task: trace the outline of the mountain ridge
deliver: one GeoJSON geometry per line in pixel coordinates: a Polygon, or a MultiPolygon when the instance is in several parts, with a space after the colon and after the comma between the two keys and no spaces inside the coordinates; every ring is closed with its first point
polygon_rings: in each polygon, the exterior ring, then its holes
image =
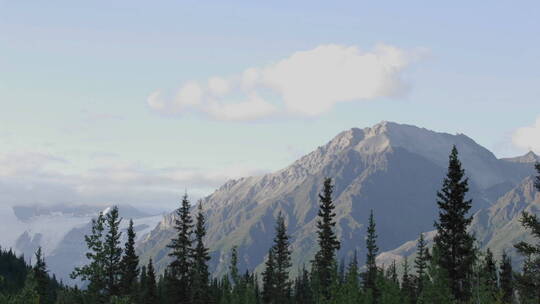
{"type": "MultiPolygon", "coordinates": [[[[482,210],[490,207],[495,198],[513,188],[524,178],[534,173],[531,164],[502,160],[467,136],[462,134],[453,135],[416,127],[389,122],[383,122],[367,128],[354,128],[341,132],[324,145],[301,157],[285,168],[261,176],[247,177],[227,182],[201,201],[207,210],[208,233],[207,242],[211,247],[211,269],[217,274],[225,272],[230,249],[234,245],[238,245],[239,257],[245,268],[260,269],[273,237],[274,221],[277,213],[283,212],[292,238],[293,264],[297,266],[308,263],[316,250],[315,227],[318,201],[317,196],[325,177],[332,177],[335,183],[336,229],[344,243],[340,256],[349,256],[355,249],[363,255],[364,247],[365,226],[370,209],[374,209],[380,237],[379,243],[382,251],[390,250],[416,237],[420,232],[432,230],[432,225],[437,213],[435,192],[440,188],[446,169],[450,150],[453,145],[457,145],[463,165],[470,180],[471,196],[474,200],[474,211],[482,210]]],[[[138,247],[144,258],[154,257],[158,268],[163,268],[168,262],[166,245],[174,233],[166,222],[161,222],[138,247]]]]}

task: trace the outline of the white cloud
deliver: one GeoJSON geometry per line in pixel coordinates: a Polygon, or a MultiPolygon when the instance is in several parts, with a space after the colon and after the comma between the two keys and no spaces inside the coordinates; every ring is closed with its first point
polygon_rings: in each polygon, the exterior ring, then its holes
{"type": "Polygon", "coordinates": [[[159,91],[152,93],[147,101],[151,108],[159,112],[170,114],[191,111],[200,112],[218,120],[253,120],[279,114],[307,116],[320,115],[332,109],[336,103],[358,101],[365,101],[383,97],[396,97],[405,92],[407,87],[401,77],[401,72],[418,57],[416,52],[408,52],[393,46],[380,45],[365,53],[355,46],[331,45],[323,45],[307,51],[296,52],[287,58],[264,67],[251,67],[236,75],[228,77],[211,77],[204,86],[189,82],[183,85],[180,91],[184,97],[171,100],[162,99],[159,91]]]}
{"type": "Polygon", "coordinates": [[[512,141],[517,148],[533,151],[538,154],[540,154],[540,117],[538,117],[532,126],[528,126],[517,129],[514,133],[512,137],[512,141]]]}
{"type": "Polygon", "coordinates": [[[180,195],[187,189],[193,198],[209,194],[214,189],[228,180],[265,173],[260,170],[240,164],[214,169],[179,167],[151,167],[138,163],[128,162],[112,155],[93,158],[94,168],[83,172],[75,173],[68,173],[67,168],[68,161],[53,155],[29,152],[0,154],[0,204],[16,205],[21,204],[48,204],[69,203],[102,204],[106,203],[129,204],[140,207],[163,208],[171,208],[175,206],[180,195]]]}

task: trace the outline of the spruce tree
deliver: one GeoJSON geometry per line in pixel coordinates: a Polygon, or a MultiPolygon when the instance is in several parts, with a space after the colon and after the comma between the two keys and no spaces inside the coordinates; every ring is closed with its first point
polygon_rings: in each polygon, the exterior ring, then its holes
{"type": "MultiPolygon", "coordinates": [[[[537,244],[532,244],[522,241],[514,245],[520,255],[521,255],[525,258],[522,273],[516,276],[516,281],[520,296],[520,298],[526,297],[530,300],[540,304],[540,221],[537,216],[526,211],[522,211],[522,216],[520,220],[523,227],[531,231],[532,235],[537,239],[537,244]]],[[[535,167],[538,173],[535,179],[535,188],[540,192],[540,163],[536,163],[535,167]]]]}
{"type": "Polygon", "coordinates": [[[233,246],[231,250],[231,257],[229,267],[229,271],[232,281],[233,285],[239,285],[241,280],[240,281],[240,277],[238,267],[238,257],[237,246],[233,246]]]}
{"type": "Polygon", "coordinates": [[[468,178],[465,178],[465,173],[461,165],[456,147],[454,146],[449,157],[449,163],[447,175],[444,179],[442,189],[437,192],[438,199],[437,203],[439,207],[439,218],[435,225],[437,232],[434,240],[440,254],[439,261],[440,265],[447,273],[452,292],[454,296],[458,301],[465,302],[469,300],[471,296],[471,282],[473,278],[472,268],[475,258],[474,237],[468,233],[467,229],[472,221],[472,217],[468,215],[472,201],[464,199],[468,190],[468,178]]]}
{"type": "Polygon", "coordinates": [[[440,258],[440,254],[438,248],[434,246],[432,255],[430,258],[430,262],[426,271],[426,275],[424,279],[422,290],[418,297],[417,303],[422,304],[455,304],[455,299],[452,292],[448,275],[445,268],[441,267],[440,258]]]}
{"type": "Polygon", "coordinates": [[[423,233],[421,233],[417,243],[417,253],[414,262],[416,270],[416,275],[417,283],[416,281],[417,290],[417,294],[419,294],[423,285],[423,281],[426,274],[426,270],[428,266],[428,262],[430,261],[429,252],[423,233]]]}
{"type": "Polygon", "coordinates": [[[408,259],[404,258],[402,265],[402,277],[401,281],[402,299],[402,303],[416,303],[416,292],[414,280],[410,273],[410,269],[408,259]]]}
{"type": "Polygon", "coordinates": [[[50,280],[47,272],[47,267],[42,254],[42,249],[43,248],[39,247],[35,254],[35,260],[36,258],[35,264],[32,270],[33,272],[34,278],[36,285],[36,290],[40,298],[40,302],[45,304],[54,302],[53,301],[50,288],[50,280]]]}
{"type": "Polygon", "coordinates": [[[281,212],[277,216],[276,232],[274,240],[273,251],[275,259],[275,302],[281,304],[289,301],[291,290],[291,283],[289,279],[289,268],[292,266],[291,261],[291,254],[289,241],[289,237],[287,233],[287,229],[284,218],[281,212]]]}
{"type": "Polygon", "coordinates": [[[142,304],[158,304],[159,302],[155,272],[153,264],[152,259],[150,259],[147,267],[146,268],[145,282],[144,287],[142,300],[142,304]]]}
{"type": "Polygon", "coordinates": [[[136,294],[137,286],[137,279],[139,275],[139,259],[135,251],[135,242],[136,234],[133,227],[133,220],[130,219],[129,225],[127,231],[127,236],[128,238],[125,244],[124,253],[121,262],[121,294],[125,296],[133,296],[136,294]]]}
{"type": "Polygon", "coordinates": [[[119,211],[117,206],[114,206],[105,216],[105,223],[107,231],[104,238],[103,248],[104,258],[104,268],[106,277],[105,288],[105,293],[109,296],[116,296],[120,295],[120,280],[122,272],[121,264],[120,264],[122,257],[122,249],[120,246],[120,241],[122,233],[120,232],[119,227],[122,219],[119,216],[119,211]]]}
{"type": "Polygon", "coordinates": [[[488,247],[481,269],[481,277],[482,281],[481,283],[485,290],[484,291],[488,297],[494,300],[498,294],[498,281],[497,268],[495,260],[493,254],[488,247]]]}
{"type": "Polygon", "coordinates": [[[262,274],[263,286],[262,297],[263,303],[280,303],[274,301],[277,295],[276,288],[276,262],[274,258],[274,251],[272,247],[269,250],[267,259],[265,263],[265,268],[262,274]]]}
{"type": "Polygon", "coordinates": [[[344,294],[345,303],[357,303],[360,301],[361,297],[359,279],[359,270],[357,254],[356,250],[355,250],[352,258],[347,268],[344,281],[344,287],[341,289],[344,294]]]}
{"type": "Polygon", "coordinates": [[[317,230],[319,250],[316,254],[313,265],[313,269],[314,273],[317,277],[318,293],[325,299],[329,299],[330,295],[329,287],[331,287],[332,279],[336,277],[336,253],[340,247],[340,243],[334,229],[336,224],[335,219],[336,214],[334,212],[335,206],[333,202],[332,197],[334,187],[331,178],[325,178],[323,190],[319,197],[320,201],[317,224],[317,230]]]}
{"type": "Polygon", "coordinates": [[[377,282],[378,268],[376,264],[376,257],[378,253],[376,226],[374,218],[373,210],[371,210],[369,220],[367,231],[366,242],[367,253],[366,258],[366,271],[363,275],[363,287],[365,291],[370,291],[372,295],[373,299],[373,303],[379,303],[380,290],[378,290],[376,282],[377,282]]]}
{"type": "Polygon", "coordinates": [[[311,288],[311,284],[310,280],[309,273],[304,266],[301,271],[299,276],[295,279],[294,296],[294,302],[298,304],[313,304],[315,303],[313,295],[313,292],[311,288]]]}
{"type": "Polygon", "coordinates": [[[210,259],[209,250],[204,243],[204,239],[206,235],[206,222],[201,202],[198,203],[198,213],[196,218],[195,237],[195,247],[193,251],[193,275],[192,284],[193,304],[200,304],[209,303],[210,289],[209,291],[210,284],[209,279],[210,275],[207,264],[210,259]]]}
{"type": "Polygon", "coordinates": [[[105,262],[105,258],[103,237],[105,232],[105,218],[101,212],[97,218],[92,220],[91,235],[85,235],[85,241],[89,251],[85,255],[88,260],[88,264],[81,267],[76,267],[70,276],[73,280],[79,278],[84,281],[88,282],[86,293],[95,303],[101,303],[105,302],[104,291],[106,284],[106,275],[104,266],[105,262]]]}
{"type": "Polygon", "coordinates": [[[506,304],[513,303],[514,295],[514,287],[513,270],[511,260],[509,256],[503,251],[502,259],[499,270],[499,274],[500,288],[502,292],[502,302],[506,304]]]}
{"type": "Polygon", "coordinates": [[[190,202],[186,193],[182,199],[181,205],[176,211],[176,216],[174,226],[176,231],[176,235],[168,246],[172,251],[168,254],[173,258],[169,265],[171,285],[170,292],[170,299],[172,303],[191,303],[191,277],[193,264],[192,257],[192,235],[193,221],[190,212],[190,202]]]}

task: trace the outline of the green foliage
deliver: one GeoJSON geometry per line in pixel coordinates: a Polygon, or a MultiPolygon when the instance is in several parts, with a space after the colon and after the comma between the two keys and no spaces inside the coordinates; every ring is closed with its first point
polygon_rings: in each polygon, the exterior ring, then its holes
{"type": "Polygon", "coordinates": [[[127,232],[127,242],[125,243],[124,254],[121,260],[120,266],[121,272],[121,278],[120,282],[121,294],[124,296],[128,296],[136,294],[137,288],[137,281],[139,274],[139,259],[135,252],[135,242],[136,234],[133,227],[133,220],[130,220],[127,232]]]}
{"type": "Polygon", "coordinates": [[[209,302],[209,279],[210,275],[207,264],[210,259],[209,250],[204,243],[204,238],[206,234],[205,219],[202,207],[202,203],[199,203],[198,208],[197,221],[195,229],[195,247],[192,253],[193,254],[192,285],[191,289],[193,302],[195,304],[203,304],[209,302]]]}
{"type": "Polygon", "coordinates": [[[192,258],[192,236],[193,220],[190,214],[190,202],[186,193],[182,199],[181,205],[176,211],[176,217],[174,227],[177,235],[173,238],[168,246],[172,250],[169,254],[173,259],[169,265],[170,273],[169,279],[171,287],[169,291],[170,300],[174,303],[191,303],[191,280],[193,263],[192,258]]]}
{"type": "Polygon", "coordinates": [[[146,269],[146,274],[144,278],[144,288],[141,290],[142,294],[141,300],[141,304],[158,304],[159,302],[156,277],[155,272],[151,258],[146,269]]]}
{"type": "Polygon", "coordinates": [[[369,220],[367,231],[366,244],[367,251],[366,260],[366,271],[363,275],[363,287],[365,291],[370,290],[373,299],[373,303],[379,303],[380,291],[377,285],[377,278],[379,270],[376,264],[376,257],[378,253],[376,226],[374,218],[373,210],[371,210],[369,220]]]}
{"type": "Polygon", "coordinates": [[[100,213],[97,218],[92,220],[91,234],[85,236],[85,241],[87,245],[89,252],[86,253],[86,257],[89,261],[89,263],[81,267],[76,267],[71,276],[74,279],[79,278],[88,282],[87,292],[94,300],[104,302],[103,292],[105,287],[106,277],[104,266],[105,264],[105,258],[103,237],[105,229],[105,220],[103,214],[100,213]]]}
{"type": "Polygon", "coordinates": [[[449,278],[445,268],[440,265],[440,254],[438,248],[435,247],[428,267],[427,269],[426,278],[423,282],[422,290],[418,297],[417,303],[422,304],[451,304],[456,303],[453,295],[449,278]]]}
{"type": "Polygon", "coordinates": [[[287,230],[284,217],[280,212],[277,218],[275,231],[274,244],[270,249],[268,254],[268,258],[265,264],[265,269],[263,273],[263,290],[262,295],[263,303],[280,303],[280,304],[289,302],[291,298],[291,283],[289,279],[289,269],[291,266],[291,252],[289,246],[289,237],[287,234],[287,230]]]}
{"type": "MultiPolygon", "coordinates": [[[[522,302],[529,301],[532,303],[540,303],[540,221],[536,215],[523,211],[521,219],[521,223],[524,228],[530,230],[532,234],[537,240],[537,244],[531,244],[523,241],[516,244],[514,246],[517,250],[525,259],[523,266],[522,273],[516,276],[516,282],[519,293],[519,297],[522,302]]],[[[536,177],[535,184],[536,189],[540,192],[540,163],[536,163],[535,167],[538,173],[536,177]]]]}
{"type": "Polygon", "coordinates": [[[321,297],[328,300],[330,296],[330,291],[331,281],[334,276],[336,260],[335,259],[336,252],[340,247],[340,243],[334,230],[336,224],[335,219],[336,214],[334,212],[335,207],[332,196],[334,187],[331,178],[326,178],[324,182],[323,190],[319,197],[320,202],[319,207],[317,225],[317,232],[319,249],[315,256],[312,267],[313,275],[317,277],[315,281],[321,297]]]}
{"type": "Polygon", "coordinates": [[[474,237],[468,233],[467,229],[472,220],[472,216],[468,215],[472,201],[464,199],[468,190],[468,180],[458,158],[458,152],[455,146],[454,146],[450,155],[447,175],[444,179],[442,189],[437,193],[439,209],[439,218],[435,225],[437,232],[435,239],[435,245],[440,252],[439,262],[441,266],[447,273],[452,292],[455,298],[460,301],[465,302],[469,300],[471,295],[472,266],[475,258],[474,237]]]}
{"type": "Polygon", "coordinates": [[[502,259],[499,270],[499,278],[501,293],[500,302],[509,304],[514,302],[514,276],[511,259],[505,252],[503,252],[502,259]]]}

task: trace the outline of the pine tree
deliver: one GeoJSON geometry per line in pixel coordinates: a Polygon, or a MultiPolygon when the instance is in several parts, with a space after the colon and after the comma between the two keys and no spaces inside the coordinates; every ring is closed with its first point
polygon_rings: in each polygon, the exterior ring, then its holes
{"type": "Polygon", "coordinates": [[[422,290],[418,297],[417,303],[422,304],[454,304],[455,300],[451,288],[449,278],[445,269],[440,264],[440,254],[438,248],[434,246],[432,255],[430,258],[430,262],[427,268],[422,290]]]}
{"type": "Polygon", "coordinates": [[[152,259],[150,259],[147,267],[146,268],[145,282],[144,287],[142,300],[142,304],[158,304],[159,302],[155,272],[153,264],[152,259]]]}
{"type": "Polygon", "coordinates": [[[139,302],[144,303],[143,301],[145,292],[146,292],[148,279],[147,276],[147,270],[145,265],[142,265],[140,271],[140,275],[138,284],[139,292],[138,291],[139,302]]]}
{"type": "Polygon", "coordinates": [[[336,277],[336,261],[335,256],[340,247],[340,243],[334,229],[336,224],[335,219],[336,214],[334,212],[335,206],[332,200],[332,196],[334,187],[331,178],[325,178],[323,190],[319,197],[320,202],[318,215],[317,228],[319,251],[316,253],[313,265],[313,270],[317,278],[318,291],[323,298],[329,299],[330,295],[329,287],[331,287],[332,279],[336,277]]]}
{"type": "Polygon", "coordinates": [[[535,164],[535,168],[537,172],[537,176],[535,178],[535,186],[538,191],[540,191],[540,162],[538,162],[535,164]]]}
{"type": "MultiPolygon", "coordinates": [[[[522,241],[514,245],[520,255],[521,255],[525,258],[522,273],[516,276],[516,281],[520,296],[520,298],[526,297],[530,300],[540,304],[540,221],[536,215],[523,211],[522,216],[520,220],[523,227],[531,231],[532,235],[539,241],[535,244],[532,244],[522,241]]],[[[536,163],[535,167],[538,174],[535,179],[535,186],[538,191],[540,191],[540,163],[536,163]]]]}
{"type": "Polygon", "coordinates": [[[427,268],[428,266],[428,262],[430,261],[429,250],[427,247],[423,232],[421,233],[417,243],[417,254],[414,262],[416,270],[416,296],[418,296],[422,291],[423,286],[427,268]]]}
{"type": "Polygon", "coordinates": [[[315,302],[313,296],[313,292],[311,288],[311,284],[309,276],[309,273],[304,266],[299,275],[295,280],[294,295],[294,303],[301,304],[314,304],[315,302]]]}
{"type": "Polygon", "coordinates": [[[197,219],[195,230],[195,247],[193,251],[193,277],[192,282],[193,304],[200,304],[209,303],[210,295],[209,289],[210,285],[209,279],[210,275],[207,264],[210,259],[209,250],[204,243],[204,239],[206,235],[206,222],[202,207],[202,203],[199,201],[197,219]]]}
{"type": "Polygon", "coordinates": [[[485,290],[484,291],[489,298],[495,300],[499,291],[498,284],[497,267],[494,258],[493,254],[488,247],[486,254],[483,264],[481,268],[481,283],[485,290]]]}
{"type": "Polygon", "coordinates": [[[402,303],[416,303],[416,291],[413,277],[410,274],[409,264],[407,258],[405,258],[402,264],[402,277],[401,281],[402,299],[402,303]]]}
{"type": "Polygon", "coordinates": [[[120,246],[120,241],[122,233],[118,230],[122,219],[119,216],[118,206],[114,206],[105,216],[105,224],[108,232],[105,234],[103,251],[104,255],[104,269],[106,277],[105,286],[105,291],[108,296],[116,296],[120,295],[120,280],[122,272],[121,264],[120,264],[122,256],[122,249],[120,246]]]}
{"type": "Polygon", "coordinates": [[[174,227],[176,231],[176,237],[172,239],[168,247],[172,249],[169,255],[173,259],[169,266],[170,270],[171,288],[170,300],[174,303],[191,303],[191,277],[193,264],[192,259],[192,235],[193,221],[190,214],[190,202],[186,193],[182,200],[181,205],[176,211],[176,217],[174,227]]]}
{"type": "Polygon", "coordinates": [[[76,267],[71,276],[72,279],[80,278],[84,281],[88,281],[87,292],[88,296],[96,303],[104,303],[105,299],[104,295],[104,290],[106,285],[105,260],[104,246],[103,238],[105,230],[105,218],[101,212],[97,218],[92,220],[91,235],[85,235],[85,241],[89,251],[85,254],[90,263],[81,267],[76,267]]]}
{"type": "Polygon", "coordinates": [[[367,231],[366,242],[367,253],[366,258],[366,271],[363,275],[363,285],[364,291],[371,291],[373,299],[373,303],[379,303],[380,292],[378,289],[376,282],[377,280],[378,268],[376,264],[376,257],[378,253],[376,226],[374,218],[373,210],[371,210],[369,220],[367,231]]]}
{"type": "Polygon", "coordinates": [[[231,276],[232,281],[235,286],[240,284],[240,277],[238,267],[238,255],[237,248],[238,247],[234,246],[231,250],[231,258],[229,268],[229,272],[231,276]]]}
{"type": "Polygon", "coordinates": [[[341,291],[344,300],[338,302],[347,303],[358,303],[361,299],[360,287],[359,280],[359,270],[357,254],[356,250],[355,250],[352,258],[348,266],[346,271],[343,285],[344,285],[341,291]]]}
{"type": "Polygon", "coordinates": [[[291,266],[291,254],[289,241],[289,237],[287,233],[287,229],[284,218],[281,212],[277,216],[276,233],[274,240],[273,251],[275,259],[275,302],[282,304],[287,302],[290,300],[291,292],[291,283],[289,279],[289,269],[291,266]]]}
{"type": "Polygon", "coordinates": [[[136,234],[133,227],[133,220],[130,219],[128,228],[127,233],[128,238],[125,244],[124,254],[121,261],[121,280],[120,284],[121,288],[121,294],[125,296],[134,296],[136,292],[137,288],[137,279],[139,275],[139,259],[135,251],[135,242],[136,234]]]}
{"type": "Polygon", "coordinates": [[[514,287],[513,270],[511,260],[509,256],[504,252],[503,252],[501,264],[499,270],[500,286],[502,293],[502,302],[508,304],[513,303],[514,295],[514,287]]]}
{"type": "Polygon", "coordinates": [[[262,297],[263,303],[280,303],[275,300],[277,295],[276,286],[276,262],[274,258],[274,252],[273,248],[269,248],[268,257],[265,263],[265,268],[262,274],[263,286],[262,297]]]}
{"type": "Polygon", "coordinates": [[[50,288],[50,282],[48,274],[47,267],[42,254],[42,249],[43,248],[39,247],[35,254],[36,261],[34,266],[32,270],[33,272],[34,278],[36,285],[36,290],[39,295],[41,303],[52,303],[53,301],[50,288]]]}
{"type": "Polygon", "coordinates": [[[455,298],[459,301],[465,302],[469,300],[471,296],[472,267],[475,259],[474,237],[468,233],[467,229],[473,218],[468,215],[472,201],[464,199],[468,190],[468,179],[464,177],[464,171],[458,158],[458,152],[455,146],[454,146],[450,155],[447,175],[444,180],[442,189],[437,193],[438,199],[437,203],[439,207],[439,221],[435,223],[437,231],[434,241],[440,253],[439,262],[441,267],[445,269],[448,275],[452,292],[455,298]]]}

